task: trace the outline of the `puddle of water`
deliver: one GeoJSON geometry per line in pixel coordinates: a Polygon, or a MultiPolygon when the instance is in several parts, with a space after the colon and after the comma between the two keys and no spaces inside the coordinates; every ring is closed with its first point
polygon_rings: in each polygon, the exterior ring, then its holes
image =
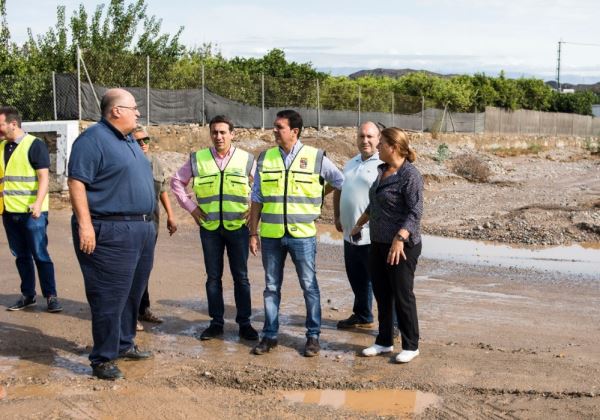
{"type": "Polygon", "coordinates": [[[524,268],[553,271],[576,274],[593,275],[599,276],[600,271],[600,250],[596,249],[588,244],[586,246],[576,245],[538,248],[509,246],[501,244],[423,235],[423,254],[424,258],[447,260],[472,264],[524,268]]]}
{"type": "MultiPolygon", "coordinates": [[[[590,275],[600,278],[600,243],[587,243],[568,246],[544,247],[529,247],[509,245],[498,243],[449,238],[427,235],[423,235],[423,258],[445,260],[461,263],[490,266],[512,267],[545,271],[555,271],[564,273],[590,275]]],[[[343,246],[343,239],[333,226],[319,225],[319,243],[343,246]]]]}
{"type": "Polygon", "coordinates": [[[291,391],[282,393],[285,400],[295,403],[316,404],[320,406],[326,406],[338,409],[344,409],[359,412],[368,412],[383,416],[409,416],[422,414],[426,408],[439,403],[440,399],[437,395],[420,391],[402,390],[347,391],[339,390],[309,390],[307,391],[291,391]]]}

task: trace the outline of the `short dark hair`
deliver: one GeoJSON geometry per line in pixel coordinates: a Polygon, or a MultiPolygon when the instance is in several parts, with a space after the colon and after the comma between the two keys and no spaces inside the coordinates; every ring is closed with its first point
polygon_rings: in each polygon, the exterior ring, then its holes
{"type": "Polygon", "coordinates": [[[5,115],[6,124],[7,123],[11,123],[9,122],[16,121],[17,125],[20,129],[22,120],[19,112],[15,107],[9,106],[4,106],[0,107],[0,115],[5,115]]]}
{"type": "Polygon", "coordinates": [[[211,129],[213,125],[213,124],[222,123],[228,124],[230,132],[234,130],[234,127],[233,123],[230,118],[227,117],[223,115],[217,115],[210,120],[209,125],[209,129],[211,129]]]}
{"type": "Polygon", "coordinates": [[[294,110],[287,109],[285,110],[279,111],[276,115],[277,118],[284,118],[288,120],[288,124],[291,129],[298,128],[298,139],[302,131],[303,126],[303,122],[302,118],[300,114],[294,110]]]}

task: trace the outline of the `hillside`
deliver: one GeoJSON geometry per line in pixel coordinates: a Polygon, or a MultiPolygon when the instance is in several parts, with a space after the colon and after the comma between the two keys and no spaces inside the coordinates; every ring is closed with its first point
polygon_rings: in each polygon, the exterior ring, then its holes
{"type": "MultiPolygon", "coordinates": [[[[447,78],[457,75],[455,74],[442,74],[424,70],[408,69],[410,68],[400,69],[391,69],[378,68],[374,69],[362,70],[349,74],[348,78],[353,79],[369,76],[398,78],[408,74],[419,72],[427,74],[427,75],[447,78]]],[[[580,84],[562,83],[561,85],[563,89],[573,89],[576,91],[591,91],[600,94],[600,82],[593,84],[580,84]]],[[[557,85],[555,80],[551,80],[544,83],[556,90],[557,85]]]]}

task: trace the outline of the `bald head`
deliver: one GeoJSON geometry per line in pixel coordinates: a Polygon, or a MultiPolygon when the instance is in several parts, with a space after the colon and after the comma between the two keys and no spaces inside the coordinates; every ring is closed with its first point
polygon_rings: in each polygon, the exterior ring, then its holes
{"type": "Polygon", "coordinates": [[[363,160],[367,159],[376,153],[377,149],[380,139],[380,131],[378,126],[374,123],[370,121],[368,121],[361,124],[358,129],[357,136],[357,147],[360,153],[363,160]]]}
{"type": "Polygon", "coordinates": [[[132,94],[125,90],[120,88],[114,88],[107,91],[102,98],[101,103],[101,108],[102,116],[107,120],[124,135],[128,135],[134,130],[137,125],[137,120],[140,115],[138,111],[136,101],[132,94]]]}
{"type": "Polygon", "coordinates": [[[123,89],[119,88],[113,88],[108,90],[107,90],[101,100],[101,112],[103,117],[108,118],[111,111],[113,107],[117,105],[121,99],[133,99],[133,96],[127,91],[123,89]]]}

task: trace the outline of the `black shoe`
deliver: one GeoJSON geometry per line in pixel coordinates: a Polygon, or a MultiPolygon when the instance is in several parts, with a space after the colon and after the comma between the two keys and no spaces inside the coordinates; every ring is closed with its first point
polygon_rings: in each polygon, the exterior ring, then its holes
{"type": "Polygon", "coordinates": [[[47,311],[51,313],[61,312],[63,309],[56,296],[51,296],[47,298],[47,311]]]}
{"type": "Polygon", "coordinates": [[[246,340],[253,341],[258,340],[259,336],[257,331],[251,326],[253,325],[247,324],[249,325],[240,326],[239,331],[239,337],[246,340]]]}
{"type": "Polygon", "coordinates": [[[313,357],[318,355],[320,351],[320,345],[317,337],[308,337],[305,345],[304,354],[305,357],[313,357]]]}
{"type": "Polygon", "coordinates": [[[202,332],[200,336],[200,340],[206,341],[223,335],[223,327],[212,324],[202,332]]]}
{"type": "Polygon", "coordinates": [[[276,347],[278,343],[276,339],[272,339],[265,337],[263,337],[259,344],[253,349],[253,353],[257,355],[261,355],[269,352],[276,347]]]}
{"type": "Polygon", "coordinates": [[[100,379],[107,380],[115,380],[124,378],[124,375],[116,365],[114,361],[110,361],[108,362],[102,363],[92,366],[93,372],[92,370],[92,375],[100,379]]]}
{"type": "Polygon", "coordinates": [[[349,329],[357,327],[367,328],[371,328],[374,324],[371,322],[365,322],[358,317],[353,313],[348,319],[340,320],[337,324],[337,329],[349,329]]]}
{"type": "Polygon", "coordinates": [[[16,311],[21,310],[28,307],[35,306],[37,302],[35,296],[21,296],[17,302],[11,306],[7,308],[7,310],[12,311],[16,311]]]}
{"type": "Polygon", "coordinates": [[[143,351],[139,349],[137,345],[135,345],[127,351],[118,355],[120,359],[135,360],[135,361],[148,359],[153,357],[152,352],[148,351],[143,351]]]}

